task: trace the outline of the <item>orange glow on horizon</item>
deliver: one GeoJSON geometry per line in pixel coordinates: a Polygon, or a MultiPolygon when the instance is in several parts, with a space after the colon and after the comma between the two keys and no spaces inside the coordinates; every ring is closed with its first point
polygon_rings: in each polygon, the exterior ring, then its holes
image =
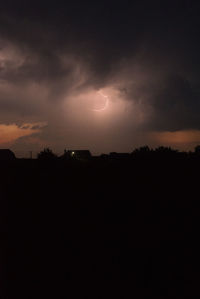
{"type": "Polygon", "coordinates": [[[200,130],[181,130],[183,131],[167,132],[169,131],[163,132],[153,132],[151,135],[155,141],[161,145],[174,146],[180,146],[184,145],[185,146],[197,143],[200,143],[200,130]]]}

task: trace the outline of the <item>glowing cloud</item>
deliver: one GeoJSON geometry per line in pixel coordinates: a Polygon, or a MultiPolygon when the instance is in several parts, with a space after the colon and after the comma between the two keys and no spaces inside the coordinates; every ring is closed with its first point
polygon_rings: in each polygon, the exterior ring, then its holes
{"type": "Polygon", "coordinates": [[[32,134],[40,132],[42,127],[44,126],[44,123],[31,123],[33,124],[27,123],[29,124],[24,124],[21,126],[20,127],[15,124],[6,125],[4,124],[0,124],[0,145],[11,143],[21,137],[32,135],[32,134]]]}

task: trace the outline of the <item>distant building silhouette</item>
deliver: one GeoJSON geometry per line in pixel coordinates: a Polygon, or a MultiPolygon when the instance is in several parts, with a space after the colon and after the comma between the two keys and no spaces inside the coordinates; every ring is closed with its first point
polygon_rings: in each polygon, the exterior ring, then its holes
{"type": "Polygon", "coordinates": [[[15,160],[16,158],[14,153],[9,149],[0,149],[0,161],[8,161],[15,160]]]}
{"type": "Polygon", "coordinates": [[[89,150],[68,150],[66,151],[65,149],[64,155],[60,157],[63,158],[72,158],[80,160],[89,160],[92,156],[89,150]]]}

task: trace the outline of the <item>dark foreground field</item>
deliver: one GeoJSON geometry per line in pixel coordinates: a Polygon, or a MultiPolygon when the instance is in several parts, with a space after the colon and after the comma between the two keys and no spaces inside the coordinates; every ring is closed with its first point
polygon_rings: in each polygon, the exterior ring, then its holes
{"type": "Polygon", "coordinates": [[[199,279],[199,242],[200,236],[199,215],[200,161],[199,157],[162,157],[148,157],[120,160],[98,158],[88,162],[72,161],[54,161],[18,160],[8,163],[1,163],[0,167],[1,171],[0,175],[1,257],[0,261],[1,271],[1,298],[122,298],[179,298],[200,296],[199,279]]]}

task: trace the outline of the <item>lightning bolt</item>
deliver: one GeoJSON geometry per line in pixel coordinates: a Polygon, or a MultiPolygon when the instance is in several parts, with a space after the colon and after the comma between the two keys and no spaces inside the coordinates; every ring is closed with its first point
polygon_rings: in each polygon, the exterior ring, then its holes
{"type": "Polygon", "coordinates": [[[103,108],[99,109],[92,109],[92,111],[99,112],[106,110],[109,104],[109,98],[106,94],[105,96],[101,91],[98,91],[99,94],[106,99],[105,106],[103,108]]]}

